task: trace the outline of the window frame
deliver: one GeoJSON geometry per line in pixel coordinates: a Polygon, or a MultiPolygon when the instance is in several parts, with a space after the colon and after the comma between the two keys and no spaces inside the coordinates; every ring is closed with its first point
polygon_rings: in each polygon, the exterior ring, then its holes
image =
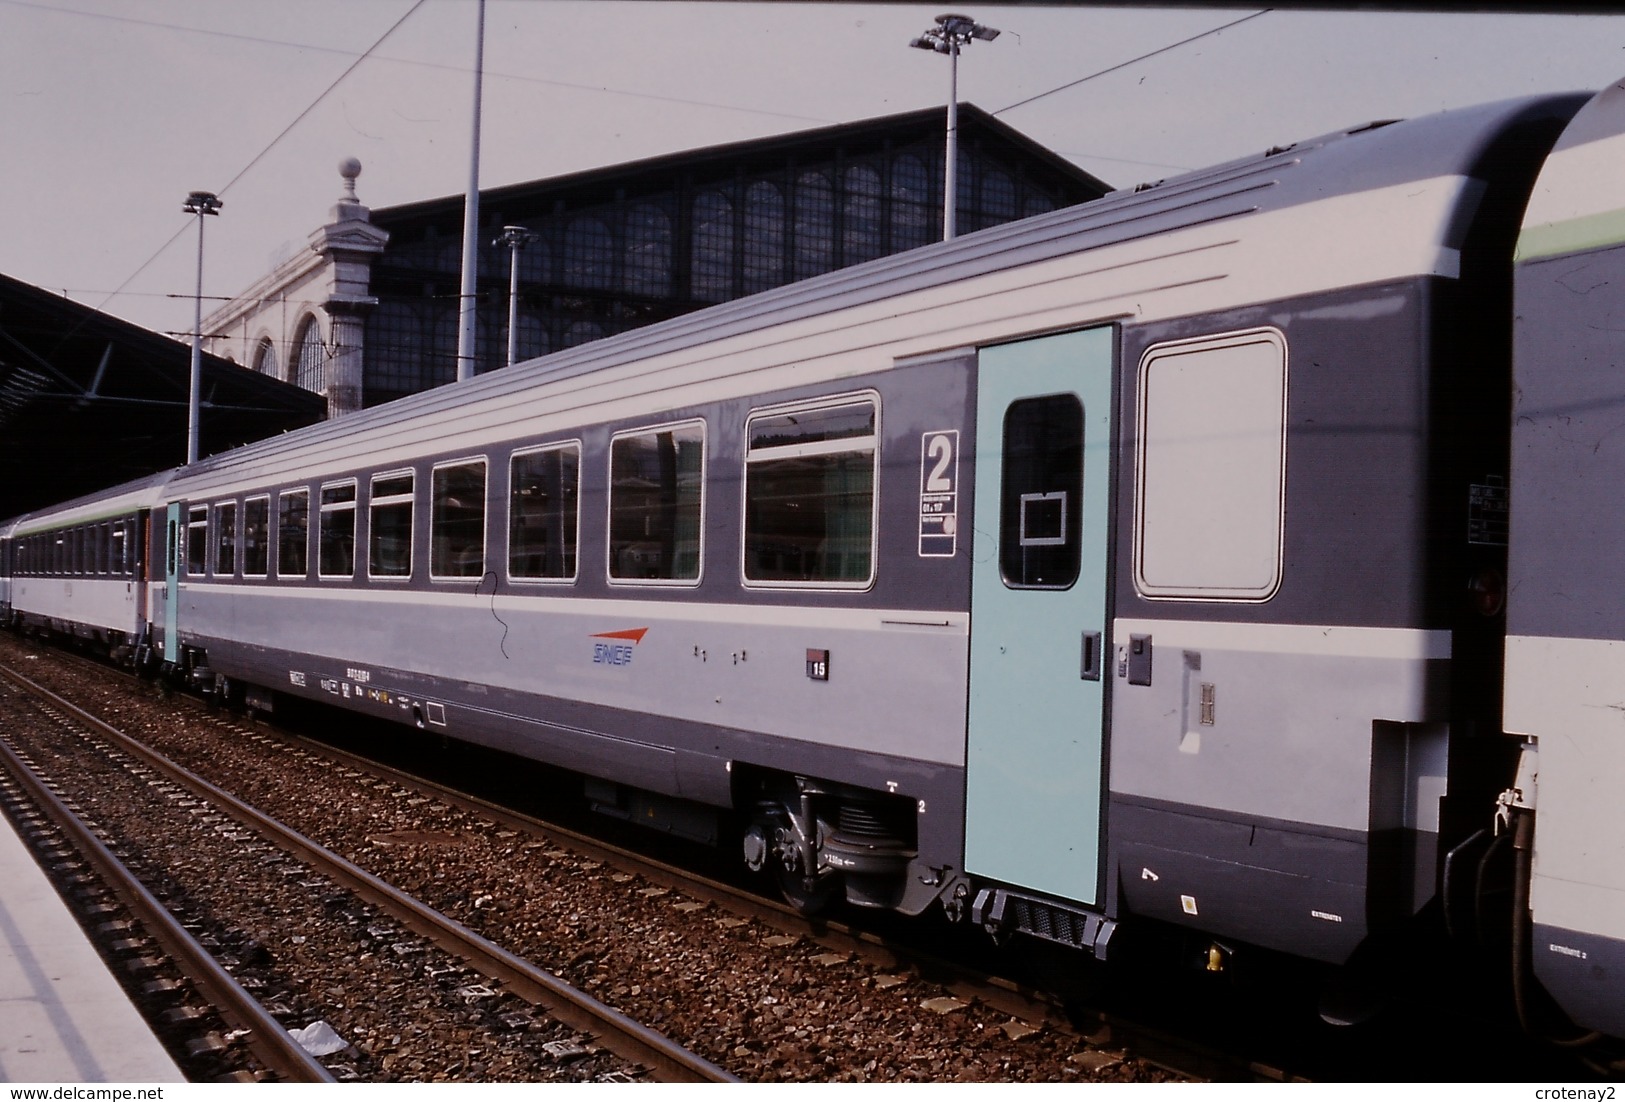
{"type": "Polygon", "coordinates": [[[695,588],[702,584],[705,572],[706,490],[710,457],[707,420],[703,417],[693,417],[623,430],[611,434],[605,457],[607,480],[605,494],[605,579],[610,586],[662,588],[695,588]],[[618,441],[635,437],[656,435],[660,432],[698,426],[701,451],[699,477],[699,515],[696,548],[696,572],[693,578],[635,578],[621,577],[614,572],[614,517],[615,495],[614,472],[615,446],[618,441]]]}
{"type": "Polygon", "coordinates": [[[873,587],[878,576],[881,466],[881,452],[883,444],[882,403],[880,392],[870,389],[754,408],[745,415],[741,450],[739,576],[743,587],[759,590],[820,590],[865,591],[873,587]],[[824,580],[751,579],[748,575],[750,532],[749,526],[750,474],[754,450],[758,452],[753,462],[759,463],[802,455],[825,454],[866,450],[852,447],[852,441],[873,440],[872,455],[869,530],[869,568],[867,577],[860,581],[824,580]],[[752,424],[756,420],[805,412],[868,404],[873,409],[874,425],[872,436],[753,449],[750,442],[752,424]]]}
{"type": "Polygon", "coordinates": [[[211,563],[213,576],[217,578],[235,579],[237,573],[240,540],[238,521],[239,515],[238,504],[235,499],[226,499],[211,503],[211,563]],[[223,567],[222,560],[229,549],[231,561],[229,567],[223,567]]]}
{"type": "Polygon", "coordinates": [[[183,576],[189,578],[206,578],[210,555],[210,522],[212,515],[210,507],[207,503],[189,504],[185,527],[186,533],[184,561],[185,571],[183,576]],[[194,557],[193,539],[201,540],[200,554],[194,557]]]}
{"type": "Polygon", "coordinates": [[[431,580],[437,582],[465,582],[472,580],[478,585],[490,571],[491,522],[490,495],[490,461],[488,455],[478,454],[436,462],[431,467],[428,496],[429,552],[429,568],[431,580]],[[477,573],[441,574],[435,572],[436,562],[436,476],[443,470],[476,464],[484,471],[481,502],[482,536],[482,551],[481,568],[477,573]]]}
{"type": "Polygon", "coordinates": [[[504,544],[506,551],[506,571],[510,584],[565,586],[577,584],[581,573],[582,477],[585,449],[583,441],[578,437],[514,450],[508,457],[508,482],[504,520],[506,528],[504,544]],[[524,458],[573,448],[576,456],[576,486],[574,512],[575,537],[574,550],[574,570],[567,576],[541,576],[516,574],[513,569],[514,496],[515,463],[524,458]]]}
{"type": "Polygon", "coordinates": [[[309,486],[298,486],[278,491],[276,495],[275,528],[275,552],[274,575],[277,579],[289,579],[308,580],[311,566],[310,546],[312,531],[310,520],[310,506],[311,492],[309,486]],[[303,570],[296,573],[284,569],[283,516],[283,500],[295,497],[304,497],[303,570]]]}
{"type": "Polygon", "coordinates": [[[1146,600],[1180,602],[1211,602],[1261,604],[1275,598],[1283,582],[1287,483],[1287,450],[1289,434],[1290,369],[1289,348],[1285,334],[1275,327],[1260,327],[1155,343],[1144,350],[1137,369],[1134,522],[1132,545],[1132,576],[1136,594],[1146,600]],[[1153,443],[1147,421],[1151,414],[1149,386],[1151,371],[1158,360],[1185,355],[1220,352],[1257,343],[1274,347],[1279,363],[1279,403],[1275,408],[1280,440],[1270,451],[1275,457],[1275,522],[1272,575],[1267,584],[1260,586],[1173,584],[1146,578],[1148,450],[1153,443]]]}
{"type": "Polygon", "coordinates": [[[416,471],[411,467],[373,473],[369,478],[366,553],[368,579],[399,583],[409,581],[413,573],[416,526],[416,471]],[[377,573],[374,569],[375,538],[379,527],[376,522],[378,508],[398,508],[404,504],[407,508],[407,531],[405,568],[403,572],[377,573]],[[381,497],[377,493],[380,482],[403,478],[409,480],[411,488],[405,493],[387,494],[381,497]]]}
{"type": "Polygon", "coordinates": [[[316,526],[316,575],[318,579],[331,580],[354,580],[357,575],[358,563],[356,547],[359,542],[359,486],[357,477],[349,477],[319,483],[316,499],[318,510],[318,522],[316,526]],[[327,527],[326,517],[331,513],[335,513],[346,511],[351,513],[350,548],[350,570],[346,573],[329,573],[324,570],[323,553],[326,545],[325,534],[327,527]],[[329,489],[340,489],[347,486],[351,490],[350,500],[329,504],[320,499],[329,489]]]}
{"type": "Polygon", "coordinates": [[[273,526],[273,519],[270,506],[271,496],[268,492],[245,497],[242,502],[241,511],[241,546],[238,551],[242,577],[259,579],[268,577],[270,569],[273,526]],[[249,569],[248,554],[249,510],[256,503],[265,503],[265,513],[261,540],[264,550],[264,570],[254,572],[249,569]]]}

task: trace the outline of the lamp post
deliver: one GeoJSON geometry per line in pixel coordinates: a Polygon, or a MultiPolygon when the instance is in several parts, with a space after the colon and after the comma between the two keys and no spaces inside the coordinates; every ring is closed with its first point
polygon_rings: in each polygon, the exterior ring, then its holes
{"type": "Polygon", "coordinates": [[[508,323],[507,366],[513,366],[517,357],[517,301],[519,285],[519,254],[522,248],[538,240],[540,235],[522,226],[504,226],[502,234],[493,241],[494,246],[506,245],[511,251],[508,323]]]}
{"type": "Polygon", "coordinates": [[[204,223],[205,215],[218,215],[222,202],[215,194],[203,191],[192,191],[186,199],[183,210],[198,217],[198,250],[196,291],[194,301],[194,325],[192,335],[188,412],[187,465],[195,463],[198,457],[200,392],[201,386],[201,317],[204,223]]]}
{"type": "Polygon", "coordinates": [[[469,179],[465,202],[462,263],[459,304],[459,319],[456,380],[461,381],[472,378],[477,372],[477,280],[478,254],[476,237],[479,219],[479,172],[484,31],[486,6],[484,0],[478,0],[474,76],[473,111],[469,179]]]}
{"type": "Polygon", "coordinates": [[[933,51],[950,56],[950,93],[947,106],[946,146],[944,196],[944,240],[950,240],[956,236],[957,140],[958,119],[957,98],[957,62],[960,50],[972,40],[992,41],[1000,34],[999,30],[977,23],[968,16],[949,13],[937,16],[935,25],[910,42],[911,47],[933,51]]]}

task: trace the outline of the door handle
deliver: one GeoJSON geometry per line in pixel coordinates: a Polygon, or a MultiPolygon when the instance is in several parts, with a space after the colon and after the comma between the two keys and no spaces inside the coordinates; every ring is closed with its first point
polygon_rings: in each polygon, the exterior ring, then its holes
{"type": "Polygon", "coordinates": [[[1082,649],[1080,665],[1080,680],[1100,681],[1101,671],[1102,632],[1083,632],[1082,637],[1082,649]]]}

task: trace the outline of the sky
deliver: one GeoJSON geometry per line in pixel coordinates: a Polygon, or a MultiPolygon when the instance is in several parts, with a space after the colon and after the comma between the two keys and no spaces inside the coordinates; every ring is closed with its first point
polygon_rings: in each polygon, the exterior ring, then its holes
{"type": "MultiPolygon", "coordinates": [[[[340,161],[360,158],[359,198],[375,208],[458,194],[468,185],[478,0],[0,0],[0,272],[164,333],[189,332],[197,274],[196,220],[181,210],[189,191],[216,191],[224,205],[205,232],[204,303],[240,292],[305,243],[341,194],[340,161]]],[[[996,41],[971,43],[959,61],[959,95],[1114,186],[1131,186],[1347,127],[1535,93],[1594,89],[1625,77],[1625,12],[1561,14],[960,3],[953,8],[1002,31],[996,41]]],[[[907,44],[932,24],[944,5],[589,0],[486,0],[480,185],[490,187],[938,105],[948,97],[949,60],[907,44]]]]}

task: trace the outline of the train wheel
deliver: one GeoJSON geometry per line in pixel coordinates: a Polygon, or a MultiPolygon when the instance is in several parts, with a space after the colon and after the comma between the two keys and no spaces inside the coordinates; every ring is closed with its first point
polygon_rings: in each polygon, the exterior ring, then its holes
{"type": "Polygon", "coordinates": [[[814,879],[810,882],[796,869],[789,868],[781,862],[774,862],[775,878],[779,891],[787,903],[799,913],[810,916],[825,913],[845,896],[839,878],[832,875],[825,875],[814,879]]]}

